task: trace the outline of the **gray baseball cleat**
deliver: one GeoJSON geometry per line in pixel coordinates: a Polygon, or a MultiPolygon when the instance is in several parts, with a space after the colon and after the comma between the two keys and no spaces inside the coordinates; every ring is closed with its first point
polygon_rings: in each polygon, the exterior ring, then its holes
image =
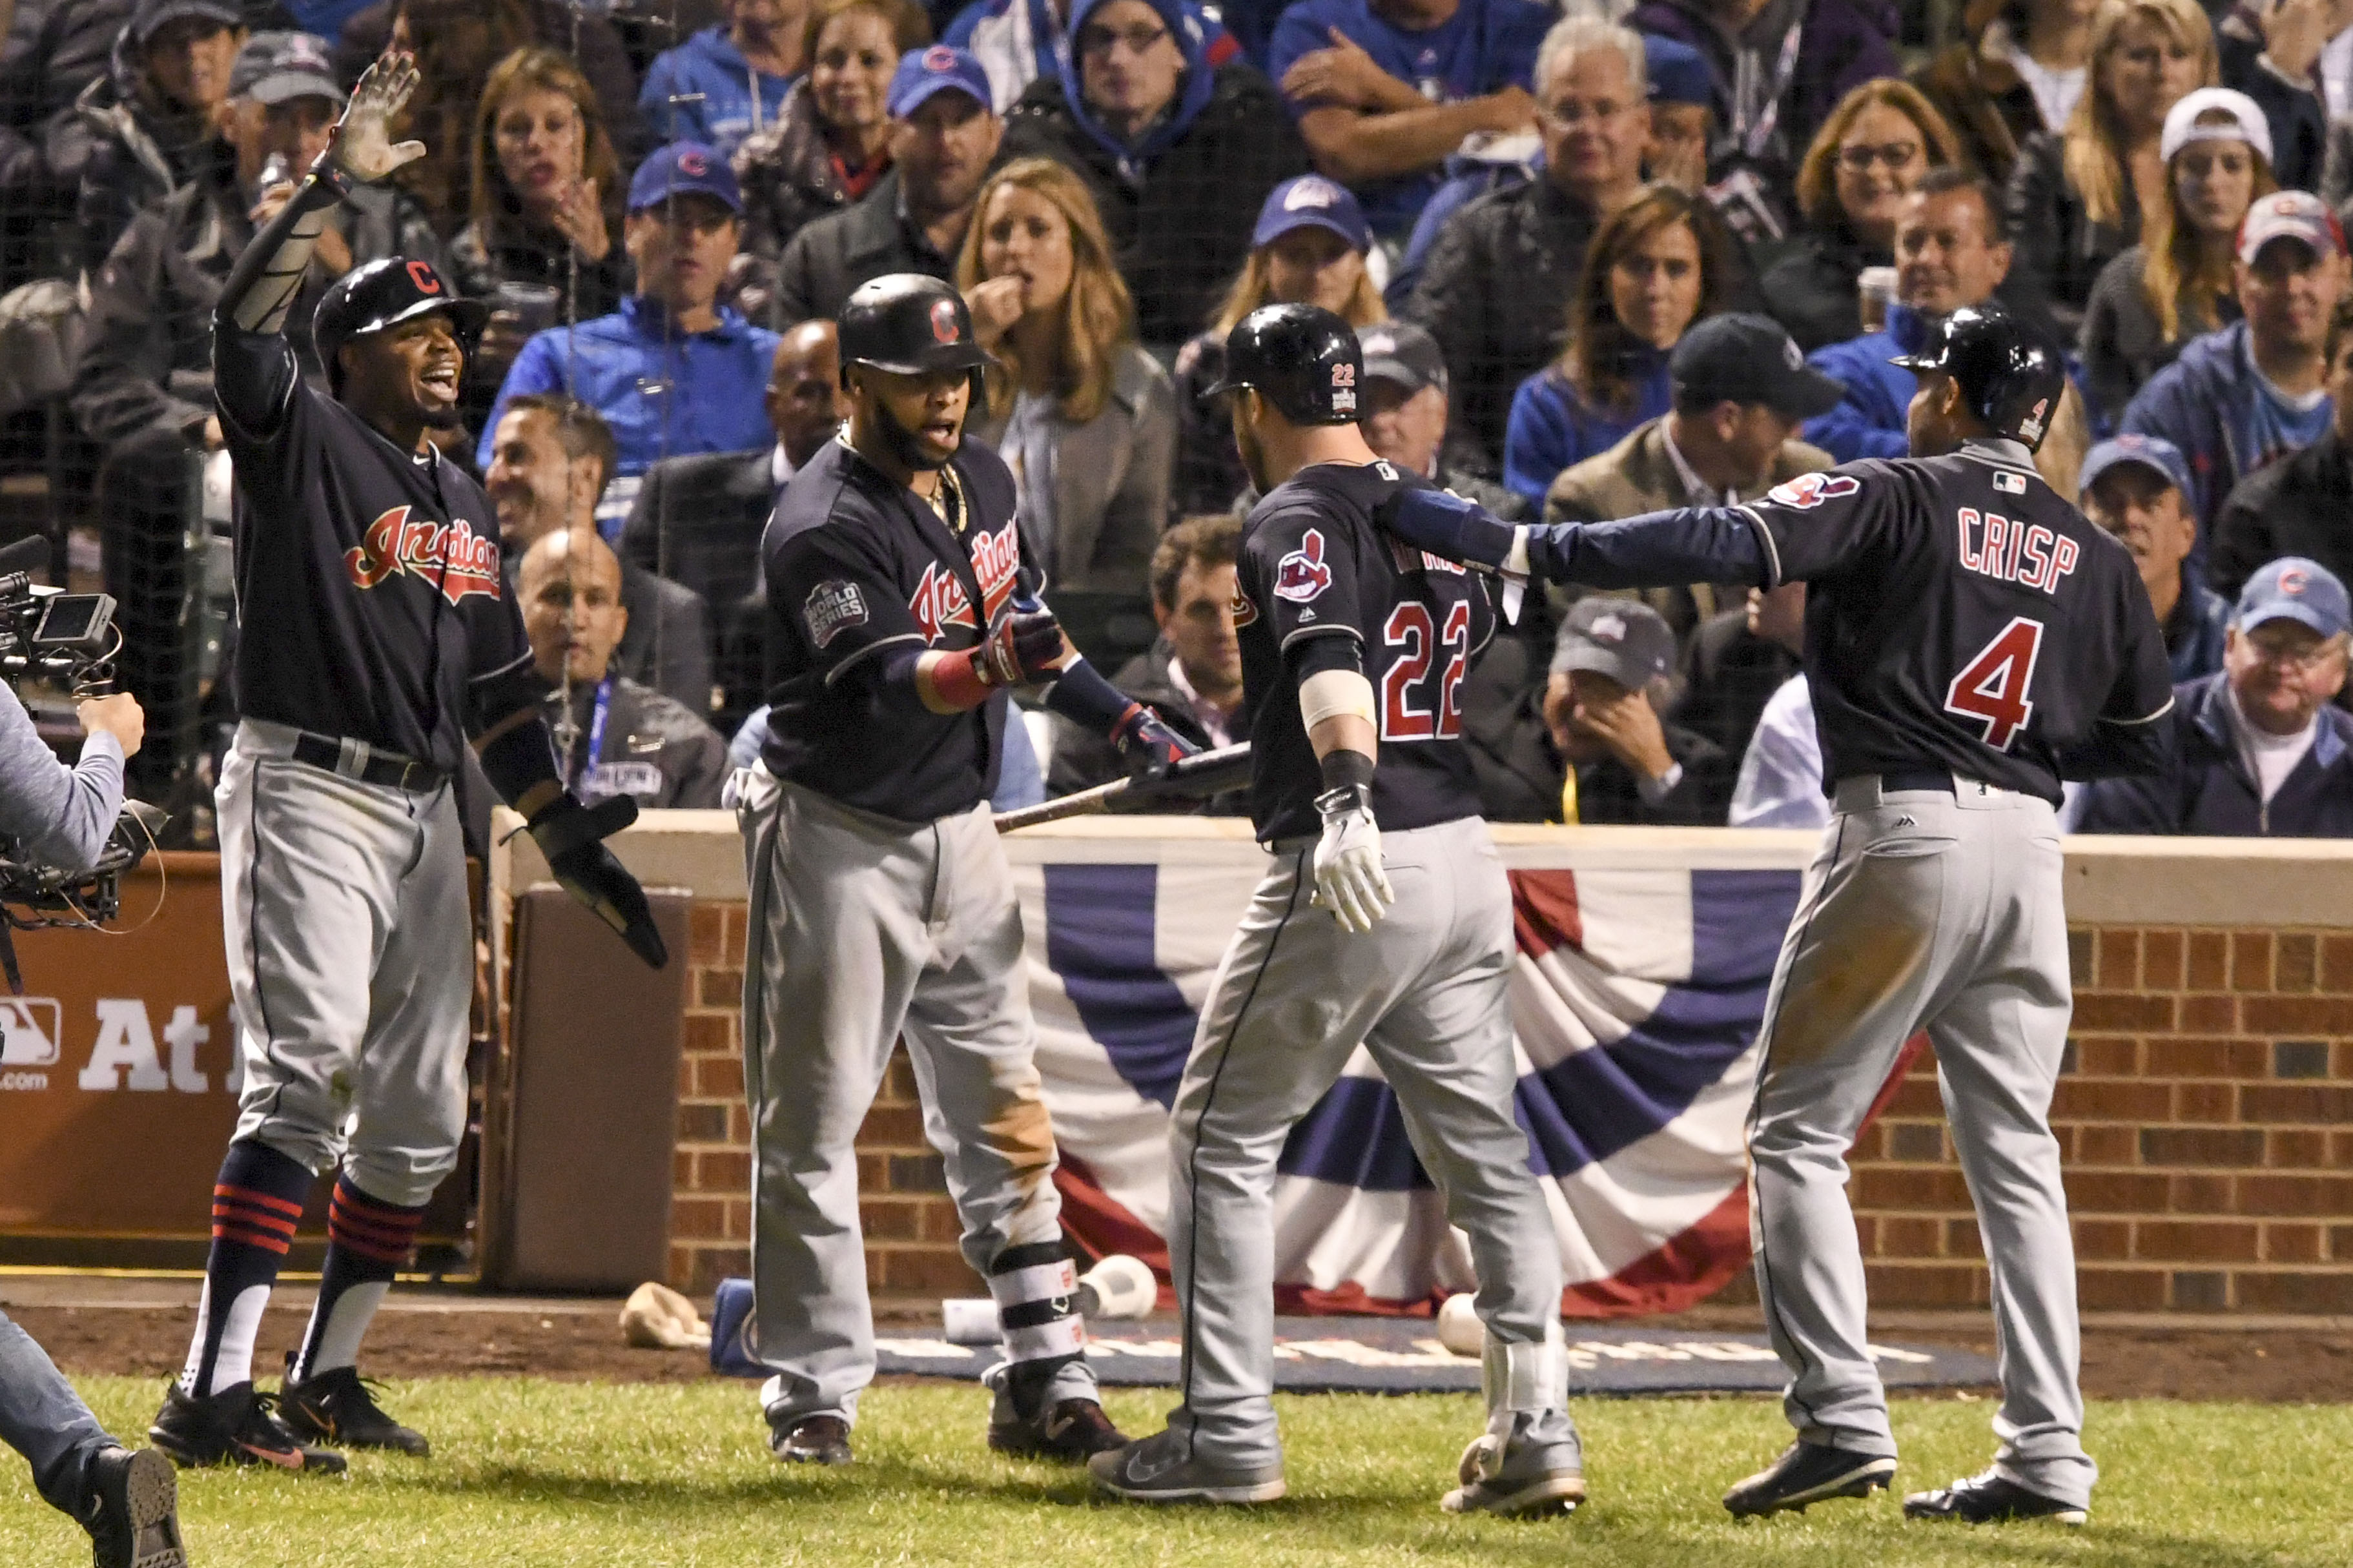
{"type": "Polygon", "coordinates": [[[1736,1517],[1754,1517],[1784,1510],[1802,1511],[1812,1503],[1840,1498],[1862,1498],[1875,1490],[1884,1490],[1898,1465],[1894,1456],[1870,1456],[1800,1440],[1793,1442],[1770,1467],[1740,1481],[1725,1494],[1722,1504],[1736,1517]]]}
{"type": "Polygon", "coordinates": [[[2086,1523],[2087,1509],[2031,1490],[1989,1469],[1977,1477],[1958,1479],[1945,1488],[1907,1495],[1903,1505],[1906,1519],[1931,1521],[1956,1520],[1971,1524],[2050,1519],[2074,1528],[2086,1523]]]}
{"type": "Polygon", "coordinates": [[[1166,1429],[1150,1437],[1131,1442],[1118,1449],[1095,1455],[1087,1464],[1097,1487],[1126,1500],[1151,1503],[1194,1501],[1235,1504],[1269,1502],[1284,1497],[1287,1489],[1280,1464],[1253,1468],[1223,1468],[1193,1457],[1191,1435],[1166,1429]]]}
{"type": "Polygon", "coordinates": [[[1450,1513],[1486,1512],[1525,1518],[1572,1512],[1585,1499],[1587,1489],[1576,1444],[1531,1446],[1506,1451],[1498,1465],[1488,1461],[1495,1439],[1484,1434],[1466,1447],[1458,1468],[1459,1486],[1441,1498],[1440,1508],[1450,1513]]]}

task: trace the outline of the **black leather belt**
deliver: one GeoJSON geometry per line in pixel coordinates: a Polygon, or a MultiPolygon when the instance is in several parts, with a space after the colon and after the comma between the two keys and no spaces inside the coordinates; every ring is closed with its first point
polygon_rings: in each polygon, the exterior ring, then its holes
{"type": "Polygon", "coordinates": [[[1956,792],[1950,771],[1939,769],[1910,769],[1883,772],[1879,776],[1881,792],[1884,794],[1901,791],[1935,791],[1950,795],[1956,792]]]}
{"type": "Polygon", "coordinates": [[[306,731],[299,734],[291,752],[295,760],[366,784],[418,792],[430,792],[447,782],[445,773],[431,765],[353,742],[347,752],[344,741],[306,731]]]}

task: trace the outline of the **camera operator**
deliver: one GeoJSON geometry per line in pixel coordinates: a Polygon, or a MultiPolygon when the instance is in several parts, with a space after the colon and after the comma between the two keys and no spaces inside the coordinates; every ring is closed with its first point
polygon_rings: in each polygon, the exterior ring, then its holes
{"type": "MultiPolygon", "coordinates": [[[[22,1328],[0,1313],[0,1437],[28,1460],[40,1495],[90,1532],[99,1568],[179,1568],[186,1563],[177,1522],[175,1468],[159,1450],[128,1451],[105,1430],[39,1346],[22,1328]]],[[[69,769],[53,756],[16,693],[0,682],[0,832],[19,840],[23,858],[69,870],[84,869],[97,861],[122,806],[124,762],[140,749],[144,714],[132,695],[117,694],[83,700],[79,712],[87,738],[78,765],[69,769]]]]}

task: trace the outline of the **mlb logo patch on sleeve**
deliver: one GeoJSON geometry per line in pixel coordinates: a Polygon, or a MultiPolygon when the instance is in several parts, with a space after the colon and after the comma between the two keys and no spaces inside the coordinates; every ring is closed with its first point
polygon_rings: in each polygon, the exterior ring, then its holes
{"type": "Polygon", "coordinates": [[[804,616],[813,646],[821,650],[842,631],[867,623],[869,614],[859,585],[841,580],[826,580],[814,587],[805,602],[804,616]]]}

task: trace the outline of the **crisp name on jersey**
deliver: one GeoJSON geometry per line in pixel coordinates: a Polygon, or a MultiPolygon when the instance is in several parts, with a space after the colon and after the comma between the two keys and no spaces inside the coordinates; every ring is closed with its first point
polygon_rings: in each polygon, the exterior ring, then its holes
{"type": "Polygon", "coordinates": [[[2052,594],[2059,582],[2076,568],[2081,552],[2076,542],[2042,524],[2007,519],[2000,514],[1965,507],[1957,512],[1958,560],[1964,568],[2002,581],[2052,594]]]}
{"type": "Polygon", "coordinates": [[[343,554],[347,574],[355,586],[365,591],[404,573],[434,582],[453,606],[475,593],[497,600],[501,592],[501,563],[496,542],[477,532],[468,520],[459,519],[445,524],[427,519],[412,519],[410,506],[403,505],[382,512],[363,532],[361,543],[343,554]]]}

